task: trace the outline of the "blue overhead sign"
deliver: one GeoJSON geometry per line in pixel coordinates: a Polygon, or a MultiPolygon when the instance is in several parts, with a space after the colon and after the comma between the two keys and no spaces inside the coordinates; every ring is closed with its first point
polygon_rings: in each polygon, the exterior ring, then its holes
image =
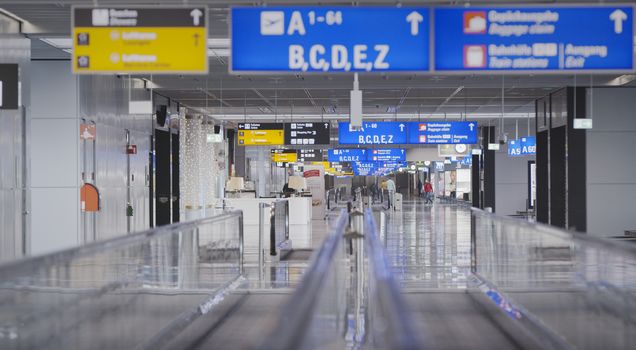
{"type": "Polygon", "coordinates": [[[508,141],[508,147],[507,152],[508,150],[508,156],[514,157],[521,156],[521,144],[520,140],[512,140],[508,141]]]}
{"type": "Polygon", "coordinates": [[[408,122],[408,144],[474,144],[478,143],[478,123],[473,121],[451,122],[440,121],[442,122],[408,122]]]}
{"type": "Polygon", "coordinates": [[[354,175],[363,176],[373,175],[374,172],[378,169],[379,165],[377,162],[353,162],[352,167],[354,175]]]}
{"type": "Polygon", "coordinates": [[[518,140],[520,144],[521,152],[522,155],[536,155],[536,137],[532,137],[528,136],[528,137],[521,138],[518,140]]]}
{"type": "Polygon", "coordinates": [[[406,129],[408,123],[398,122],[364,122],[360,130],[353,130],[350,126],[350,122],[339,122],[339,144],[373,145],[403,144],[407,143],[407,134],[406,129]]]}
{"type": "Polygon", "coordinates": [[[519,156],[532,155],[536,155],[536,138],[528,136],[529,137],[525,137],[515,140],[510,140],[508,143],[508,155],[514,157],[519,156]]]}
{"type": "Polygon", "coordinates": [[[412,7],[304,7],[246,7],[232,8],[231,13],[231,71],[236,72],[272,71],[313,72],[386,71],[429,71],[429,9],[412,7]]]}
{"type": "Polygon", "coordinates": [[[406,161],[406,150],[399,148],[390,148],[388,149],[374,149],[368,152],[368,156],[367,160],[371,161],[394,162],[402,162],[406,161]]]}
{"type": "Polygon", "coordinates": [[[569,6],[565,7],[482,7],[460,8],[438,8],[434,9],[435,65],[434,70],[441,71],[604,71],[610,70],[629,71],[634,70],[634,26],[632,6],[586,6],[582,7],[569,6]]]}
{"type": "Polygon", "coordinates": [[[348,162],[367,161],[367,150],[363,149],[357,149],[354,148],[350,149],[328,149],[328,162],[348,162]]]}

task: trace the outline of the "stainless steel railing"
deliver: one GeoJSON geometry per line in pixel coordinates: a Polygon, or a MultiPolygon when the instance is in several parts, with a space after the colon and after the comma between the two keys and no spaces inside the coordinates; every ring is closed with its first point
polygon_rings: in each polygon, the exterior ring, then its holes
{"type": "Polygon", "coordinates": [[[368,208],[364,216],[364,239],[366,251],[369,262],[369,289],[367,339],[369,346],[378,349],[424,349],[420,337],[426,337],[421,329],[416,332],[404,299],[397,283],[394,279],[390,264],[379,238],[379,234],[372,210],[368,208]]]}
{"type": "Polygon", "coordinates": [[[311,264],[302,281],[284,308],[274,331],[267,339],[261,349],[359,348],[363,346],[372,349],[422,349],[420,339],[414,331],[406,305],[391,272],[389,262],[379,241],[372,210],[368,208],[365,213],[355,210],[350,215],[343,210],[330,234],[314,257],[311,264]],[[351,242],[349,247],[342,242],[351,242]]]}
{"type": "Polygon", "coordinates": [[[55,253],[14,262],[0,266],[0,349],[27,348],[123,348],[148,347],[165,342],[199,317],[207,313],[231,290],[237,287],[243,281],[243,214],[239,210],[208,218],[166,226],[55,253]]]}
{"type": "Polygon", "coordinates": [[[315,255],[309,268],[306,272],[301,283],[294,292],[290,300],[282,310],[278,325],[260,349],[274,349],[278,350],[287,349],[302,349],[315,348],[319,344],[326,348],[330,348],[329,344],[340,339],[345,322],[341,317],[342,306],[346,293],[343,287],[344,269],[344,251],[342,242],[345,229],[348,224],[348,215],[344,209],[333,227],[332,232],[325,240],[320,249],[315,255]]]}
{"type": "Polygon", "coordinates": [[[471,212],[471,268],[485,294],[540,340],[544,348],[587,349],[605,348],[618,349],[630,349],[636,344],[636,319],[633,315],[636,311],[636,246],[598,238],[549,226],[497,215],[473,208],[471,212]]]}

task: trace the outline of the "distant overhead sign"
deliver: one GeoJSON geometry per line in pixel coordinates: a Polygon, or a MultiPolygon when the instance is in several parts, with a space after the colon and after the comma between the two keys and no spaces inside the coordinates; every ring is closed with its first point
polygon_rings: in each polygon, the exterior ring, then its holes
{"type": "Polygon", "coordinates": [[[367,157],[367,149],[358,149],[352,148],[354,149],[332,149],[328,150],[328,162],[347,162],[366,161],[367,157]]]}
{"type": "Polygon", "coordinates": [[[296,151],[298,155],[297,157],[299,162],[321,162],[324,160],[323,155],[323,150],[321,149],[300,149],[296,151]]]}
{"type": "Polygon", "coordinates": [[[293,163],[297,161],[297,151],[295,150],[283,149],[272,149],[274,150],[270,150],[271,158],[272,162],[279,163],[293,163]]]}
{"type": "Polygon", "coordinates": [[[387,149],[375,149],[371,150],[368,154],[367,160],[370,161],[395,162],[401,162],[406,161],[406,150],[402,148],[389,148],[387,149]]]}
{"type": "Polygon", "coordinates": [[[284,145],[284,127],[283,123],[239,123],[238,128],[238,143],[240,146],[261,145],[284,145]]]}
{"type": "Polygon", "coordinates": [[[19,69],[18,64],[0,64],[0,109],[18,109],[19,99],[18,97],[19,93],[19,69]]]}
{"type": "Polygon", "coordinates": [[[459,8],[438,8],[434,9],[435,25],[434,31],[435,43],[435,70],[440,71],[604,71],[612,70],[623,71],[634,71],[634,24],[633,17],[635,9],[631,6],[566,6],[562,7],[481,7],[459,8]]]}
{"type": "Polygon", "coordinates": [[[232,8],[231,13],[232,52],[230,70],[234,72],[279,71],[309,72],[390,71],[429,71],[429,9],[408,7],[304,7],[250,7],[232,8]]]}
{"type": "Polygon", "coordinates": [[[154,7],[98,8],[74,7],[72,11],[73,15],[73,52],[72,69],[75,74],[114,73],[156,73],[207,74],[208,70],[207,40],[208,26],[206,7],[154,7]]]}
{"type": "Polygon", "coordinates": [[[349,122],[339,122],[339,144],[375,145],[405,144],[407,140],[407,123],[403,122],[364,122],[360,130],[355,130],[351,128],[349,122]]]}
{"type": "Polygon", "coordinates": [[[512,157],[531,155],[536,155],[536,137],[527,136],[529,137],[524,137],[516,140],[512,140],[508,141],[508,155],[512,157]]]}
{"type": "Polygon", "coordinates": [[[330,122],[306,122],[304,123],[285,123],[285,145],[326,145],[330,144],[330,122]]]}
{"type": "Polygon", "coordinates": [[[478,141],[478,122],[472,121],[450,122],[441,121],[437,122],[408,122],[408,144],[476,144],[478,141]]]}

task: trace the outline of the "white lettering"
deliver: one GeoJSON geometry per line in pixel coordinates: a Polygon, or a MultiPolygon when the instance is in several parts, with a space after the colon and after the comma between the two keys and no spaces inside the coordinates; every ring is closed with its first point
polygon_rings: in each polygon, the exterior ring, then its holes
{"type": "Polygon", "coordinates": [[[377,69],[388,69],[389,67],[389,63],[384,61],[388,53],[390,48],[389,45],[375,45],[374,48],[378,53],[378,55],[374,63],[374,68],[377,69]]]}
{"type": "Polygon", "coordinates": [[[365,61],[367,57],[366,51],[367,49],[367,45],[355,45],[354,47],[354,51],[353,58],[354,62],[353,64],[355,69],[366,69],[367,65],[365,61]]]}
{"type": "Polygon", "coordinates": [[[319,55],[323,55],[325,54],[325,50],[324,46],[320,45],[315,45],[311,47],[309,54],[309,58],[310,64],[313,69],[321,70],[322,69],[328,69],[328,66],[324,63],[326,63],[324,59],[320,58],[319,60],[318,57],[319,55]]]}
{"type": "Polygon", "coordinates": [[[304,55],[304,50],[302,46],[298,45],[290,45],[289,48],[289,68],[292,69],[302,69],[304,62],[303,53],[304,55]]]}
{"type": "Polygon", "coordinates": [[[302,17],[299,11],[294,11],[291,16],[289,25],[287,33],[289,35],[293,35],[296,31],[300,36],[305,35],[306,31],[305,30],[304,21],[303,23],[302,17]]]}
{"type": "Polygon", "coordinates": [[[345,69],[347,64],[348,56],[348,52],[345,46],[341,45],[333,45],[331,49],[331,64],[333,69],[345,69]]]}

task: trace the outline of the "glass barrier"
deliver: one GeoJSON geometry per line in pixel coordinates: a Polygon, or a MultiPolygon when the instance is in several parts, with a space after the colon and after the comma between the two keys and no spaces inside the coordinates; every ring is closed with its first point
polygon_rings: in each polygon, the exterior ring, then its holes
{"type": "Polygon", "coordinates": [[[369,348],[382,349],[420,349],[424,348],[414,330],[412,321],[399,287],[393,276],[392,268],[387,257],[380,239],[372,209],[367,209],[364,219],[364,238],[366,253],[369,265],[367,335],[367,344],[369,348]]]}
{"type": "Polygon", "coordinates": [[[632,349],[636,347],[636,255],[636,247],[515,219],[496,216],[473,208],[471,223],[472,254],[471,263],[475,276],[482,280],[482,290],[513,319],[527,322],[547,348],[610,349],[632,349]]]}
{"type": "Polygon", "coordinates": [[[348,223],[348,215],[344,209],[331,229],[331,233],[325,240],[319,251],[315,254],[309,268],[306,272],[301,283],[296,289],[289,301],[282,310],[278,325],[261,349],[325,349],[344,348],[343,335],[347,326],[346,313],[346,299],[347,295],[346,280],[346,271],[347,267],[343,238],[344,233],[348,223]]]}
{"type": "Polygon", "coordinates": [[[228,212],[219,216],[157,228],[44,256],[35,257],[0,266],[0,349],[52,348],[57,349],[87,349],[92,348],[119,349],[140,347],[154,348],[176,334],[201,315],[205,314],[223,299],[223,294],[241,284],[243,244],[242,212],[228,212]]]}

